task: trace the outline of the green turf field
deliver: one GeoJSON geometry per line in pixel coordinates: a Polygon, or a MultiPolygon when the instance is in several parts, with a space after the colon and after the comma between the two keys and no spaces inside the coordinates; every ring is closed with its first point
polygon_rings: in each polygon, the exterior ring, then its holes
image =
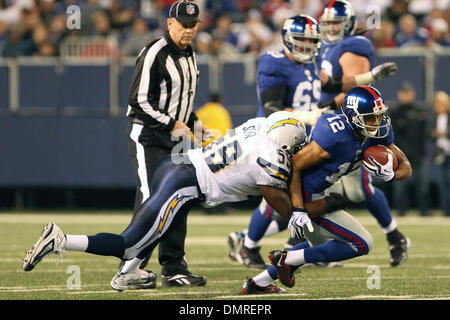
{"type": "MultiPolygon", "coordinates": [[[[55,266],[56,255],[49,256],[29,272],[22,271],[22,259],[25,253],[39,237],[43,225],[50,221],[58,223],[67,234],[94,234],[100,232],[120,233],[129,222],[130,214],[102,214],[85,212],[77,214],[42,213],[38,214],[0,214],[1,249],[0,254],[0,299],[74,299],[189,299],[218,299],[222,300],[245,299],[450,299],[450,219],[437,216],[423,218],[415,216],[407,217],[397,217],[401,231],[411,239],[410,257],[406,263],[396,268],[389,267],[389,254],[385,237],[373,218],[367,215],[357,215],[357,219],[367,228],[374,238],[374,249],[366,256],[346,261],[343,268],[303,268],[296,278],[296,286],[279,295],[242,296],[239,291],[247,276],[253,276],[260,272],[229,261],[228,257],[227,236],[229,232],[239,230],[247,225],[251,213],[241,214],[207,215],[196,212],[191,213],[188,220],[188,236],[186,240],[186,255],[192,272],[208,276],[208,282],[205,287],[183,288],[162,288],[159,277],[157,289],[137,291],[115,292],[108,284],[117,271],[118,259],[75,252],[68,252],[59,264],[55,266]],[[380,272],[379,283],[370,277],[376,275],[368,272],[374,268],[369,266],[377,266],[380,272]],[[77,282],[73,281],[74,272],[78,267],[80,271],[80,289],[76,288],[77,282]]],[[[282,248],[288,236],[286,232],[263,240],[262,254],[266,258],[270,250],[282,248]]],[[[161,270],[154,254],[149,267],[159,275],[161,270]]]]}

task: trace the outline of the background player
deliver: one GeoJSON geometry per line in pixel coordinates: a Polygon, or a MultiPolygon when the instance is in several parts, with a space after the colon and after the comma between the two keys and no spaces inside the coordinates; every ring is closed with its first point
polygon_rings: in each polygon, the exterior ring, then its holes
{"type": "MultiPolygon", "coordinates": [[[[396,72],[396,65],[392,63],[387,63],[374,68],[361,78],[367,82],[353,76],[346,76],[338,75],[333,78],[324,73],[319,77],[320,58],[318,58],[320,43],[320,37],[318,24],[314,18],[306,15],[298,15],[286,20],[282,30],[282,37],[284,49],[282,51],[268,52],[260,57],[257,70],[259,107],[258,116],[269,115],[275,111],[284,110],[295,112],[307,125],[307,129],[309,133],[309,125],[313,125],[325,109],[318,108],[322,90],[339,93],[343,90],[348,90],[357,84],[366,84],[370,81],[377,81],[396,72]]],[[[274,211],[264,200],[253,213],[247,234],[240,232],[233,232],[229,234],[228,241],[230,248],[230,258],[252,268],[265,268],[266,266],[260,254],[259,240],[265,235],[269,235],[285,229],[288,221],[284,219],[276,219],[271,223],[274,211]]]]}
{"type": "Polygon", "coordinates": [[[243,294],[280,292],[271,284],[278,276],[284,285],[291,287],[295,284],[294,271],[304,263],[323,261],[339,261],[349,259],[366,254],[370,251],[373,241],[371,235],[350,215],[343,210],[339,210],[320,216],[310,214],[304,209],[304,202],[324,197],[327,189],[341,177],[359,168],[364,150],[373,145],[385,145],[394,153],[398,160],[398,168],[394,173],[392,157],[386,164],[375,163],[381,170],[374,172],[386,182],[408,178],[412,172],[410,163],[401,150],[393,144],[394,137],[389,118],[386,114],[387,108],[379,92],[374,87],[359,86],[350,90],[345,100],[344,114],[327,114],[320,117],[311,134],[311,142],[292,157],[292,176],[289,190],[293,207],[293,211],[289,224],[289,230],[299,236],[305,236],[308,240],[286,251],[276,250],[271,252],[270,258],[273,265],[255,277],[247,280],[242,290],[243,294]],[[308,229],[303,227],[310,224],[308,229]]]}

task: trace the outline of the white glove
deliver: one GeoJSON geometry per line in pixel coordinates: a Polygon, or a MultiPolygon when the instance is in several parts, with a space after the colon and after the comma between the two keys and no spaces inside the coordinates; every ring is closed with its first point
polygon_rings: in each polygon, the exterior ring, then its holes
{"type": "Polygon", "coordinates": [[[394,75],[398,70],[398,68],[395,62],[388,62],[381,64],[374,67],[371,71],[373,77],[375,82],[376,82],[388,76],[394,75]]]}
{"type": "Polygon", "coordinates": [[[295,113],[300,119],[303,123],[307,125],[314,126],[316,123],[318,118],[323,114],[328,112],[330,108],[326,107],[328,108],[318,108],[314,110],[309,111],[301,110],[294,110],[293,113],[295,113]]]}
{"type": "Polygon", "coordinates": [[[395,173],[393,169],[393,158],[392,154],[388,154],[388,162],[384,165],[381,164],[376,161],[373,157],[369,156],[370,163],[366,161],[363,161],[363,166],[367,169],[369,173],[380,178],[381,179],[385,182],[389,182],[393,180],[395,177],[395,173]]]}
{"type": "Polygon", "coordinates": [[[392,62],[387,62],[376,66],[368,72],[356,75],[355,76],[355,85],[366,85],[374,83],[383,79],[384,78],[395,74],[398,70],[396,63],[392,62]]]}
{"type": "Polygon", "coordinates": [[[294,210],[292,214],[288,224],[288,228],[290,232],[292,238],[304,238],[305,234],[304,233],[304,228],[305,224],[307,226],[309,231],[313,233],[314,229],[311,221],[306,210],[304,209],[294,208],[294,210]]]}

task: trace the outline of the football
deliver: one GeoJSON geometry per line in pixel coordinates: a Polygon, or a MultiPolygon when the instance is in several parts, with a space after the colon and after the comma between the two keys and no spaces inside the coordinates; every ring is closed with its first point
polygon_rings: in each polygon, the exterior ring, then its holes
{"type": "Polygon", "coordinates": [[[383,165],[387,163],[388,159],[388,153],[392,154],[393,158],[393,168],[395,171],[398,167],[398,161],[395,155],[391,150],[386,147],[382,145],[376,145],[368,148],[364,151],[363,156],[363,160],[372,163],[369,159],[369,157],[373,157],[377,162],[383,165]]]}

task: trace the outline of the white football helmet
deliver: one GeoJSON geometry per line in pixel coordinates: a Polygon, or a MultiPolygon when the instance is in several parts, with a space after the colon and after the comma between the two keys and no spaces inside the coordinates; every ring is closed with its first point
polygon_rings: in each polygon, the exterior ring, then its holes
{"type": "Polygon", "coordinates": [[[295,154],[299,150],[307,143],[306,139],[306,127],[296,114],[288,111],[279,111],[272,114],[266,118],[267,128],[267,135],[269,139],[291,154],[295,154]]]}

